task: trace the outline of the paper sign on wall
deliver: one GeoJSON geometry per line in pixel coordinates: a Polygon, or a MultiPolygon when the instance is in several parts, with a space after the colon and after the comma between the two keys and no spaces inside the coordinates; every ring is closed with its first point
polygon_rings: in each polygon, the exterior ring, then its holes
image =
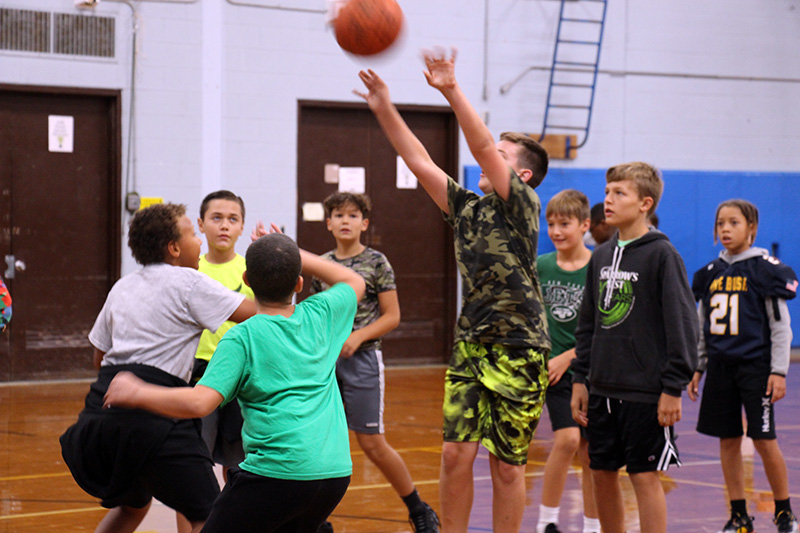
{"type": "Polygon", "coordinates": [[[340,168],[338,164],[325,164],[324,169],[324,183],[335,184],[339,183],[339,170],[340,168]]]}
{"type": "Polygon", "coordinates": [[[325,213],[323,204],[319,202],[305,202],[302,206],[303,221],[310,222],[317,222],[325,220],[325,213]]]}
{"type": "Polygon", "coordinates": [[[70,116],[48,115],[48,147],[50,152],[64,152],[69,153],[73,152],[74,124],[74,117],[70,116]]]}
{"type": "Polygon", "coordinates": [[[365,167],[339,167],[339,185],[338,190],[341,192],[349,192],[359,194],[365,193],[365,167]]]}
{"type": "Polygon", "coordinates": [[[418,185],[417,179],[407,166],[401,156],[397,156],[396,177],[396,185],[398,189],[416,189],[418,185]]]}

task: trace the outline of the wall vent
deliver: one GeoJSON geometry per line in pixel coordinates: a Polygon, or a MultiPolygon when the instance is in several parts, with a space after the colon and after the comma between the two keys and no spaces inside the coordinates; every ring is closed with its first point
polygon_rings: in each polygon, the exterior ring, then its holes
{"type": "Polygon", "coordinates": [[[50,13],[28,10],[0,8],[0,49],[5,50],[36,52],[50,52],[50,13]]]}
{"type": "Polygon", "coordinates": [[[54,27],[53,53],[60,54],[101,57],[114,57],[115,47],[115,19],[110,17],[86,16],[55,13],[53,17],[54,27]]]}
{"type": "Polygon", "coordinates": [[[17,9],[0,8],[0,50],[46,53],[67,56],[115,58],[115,18],[92,15],[80,15],[17,9]]]}

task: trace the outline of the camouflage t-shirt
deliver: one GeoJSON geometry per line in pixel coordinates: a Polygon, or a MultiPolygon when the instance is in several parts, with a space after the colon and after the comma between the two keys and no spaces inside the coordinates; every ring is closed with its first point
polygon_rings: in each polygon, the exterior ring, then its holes
{"type": "MultiPolygon", "coordinates": [[[[333,250],[320,255],[325,259],[332,260],[353,270],[358,273],[364,278],[366,285],[366,293],[359,303],[354,322],[353,330],[358,330],[371,324],[380,317],[380,307],[378,294],[387,291],[396,290],[395,274],[391,265],[384,254],[367,246],[363,252],[355,256],[343,259],[337,259],[333,250]]],[[[381,345],[380,338],[366,341],[359,347],[359,351],[369,349],[380,349],[381,345]]],[[[327,284],[316,278],[312,279],[311,294],[319,292],[328,288],[327,284]]]]}
{"type": "Polygon", "coordinates": [[[450,178],[448,185],[449,214],[444,217],[454,229],[456,258],[462,281],[462,306],[455,330],[455,340],[484,344],[499,344],[516,347],[533,347],[549,351],[550,343],[542,294],[536,264],[541,204],[538,195],[511,171],[509,198],[505,201],[495,193],[482,196],[464,188],[450,178]]]}

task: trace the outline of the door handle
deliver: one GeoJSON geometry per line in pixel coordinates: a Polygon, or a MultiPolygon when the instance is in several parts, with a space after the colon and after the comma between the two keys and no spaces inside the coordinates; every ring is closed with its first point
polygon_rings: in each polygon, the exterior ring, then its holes
{"type": "Polygon", "coordinates": [[[18,271],[22,272],[26,270],[26,266],[25,262],[21,260],[17,260],[13,254],[8,254],[10,255],[5,255],[5,261],[7,267],[4,274],[5,279],[15,279],[15,273],[18,271]]]}

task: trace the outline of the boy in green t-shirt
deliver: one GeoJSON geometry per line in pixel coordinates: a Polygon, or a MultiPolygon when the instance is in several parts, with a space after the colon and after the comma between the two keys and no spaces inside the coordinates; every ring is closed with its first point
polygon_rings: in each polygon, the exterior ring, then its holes
{"type": "Polygon", "coordinates": [[[542,489],[542,499],[536,533],[560,533],[557,526],[561,500],[569,469],[577,452],[583,469],[582,486],[584,505],[584,533],[599,533],[600,527],[596,509],[588,458],[588,442],[580,427],[572,417],[570,404],[572,392],[572,374],[568,367],[575,356],[575,333],[591,252],[584,243],[584,236],[590,225],[590,209],[587,197],[580,191],[569,189],[558,193],[548,202],[545,213],[548,227],[548,234],[557,251],[540,256],[536,262],[542,286],[552,347],[548,364],[549,386],[545,397],[554,436],[554,443],[545,466],[542,489]]]}
{"type": "MultiPolygon", "coordinates": [[[[197,221],[200,232],[206,236],[209,251],[200,257],[198,270],[232,290],[243,294],[249,299],[253,300],[253,290],[243,282],[242,276],[245,271],[245,258],[235,252],[235,244],[244,231],[245,206],[242,198],[230,191],[220,190],[208,194],[201,203],[200,216],[197,221]]],[[[242,420],[238,402],[231,402],[202,419],[202,435],[214,462],[223,465],[223,475],[227,480],[227,472],[230,467],[238,465],[244,458],[241,436],[242,420]]],[[[204,330],[198,347],[192,380],[193,384],[200,380],[221,338],[236,323],[227,321],[216,331],[204,330]]]]}

